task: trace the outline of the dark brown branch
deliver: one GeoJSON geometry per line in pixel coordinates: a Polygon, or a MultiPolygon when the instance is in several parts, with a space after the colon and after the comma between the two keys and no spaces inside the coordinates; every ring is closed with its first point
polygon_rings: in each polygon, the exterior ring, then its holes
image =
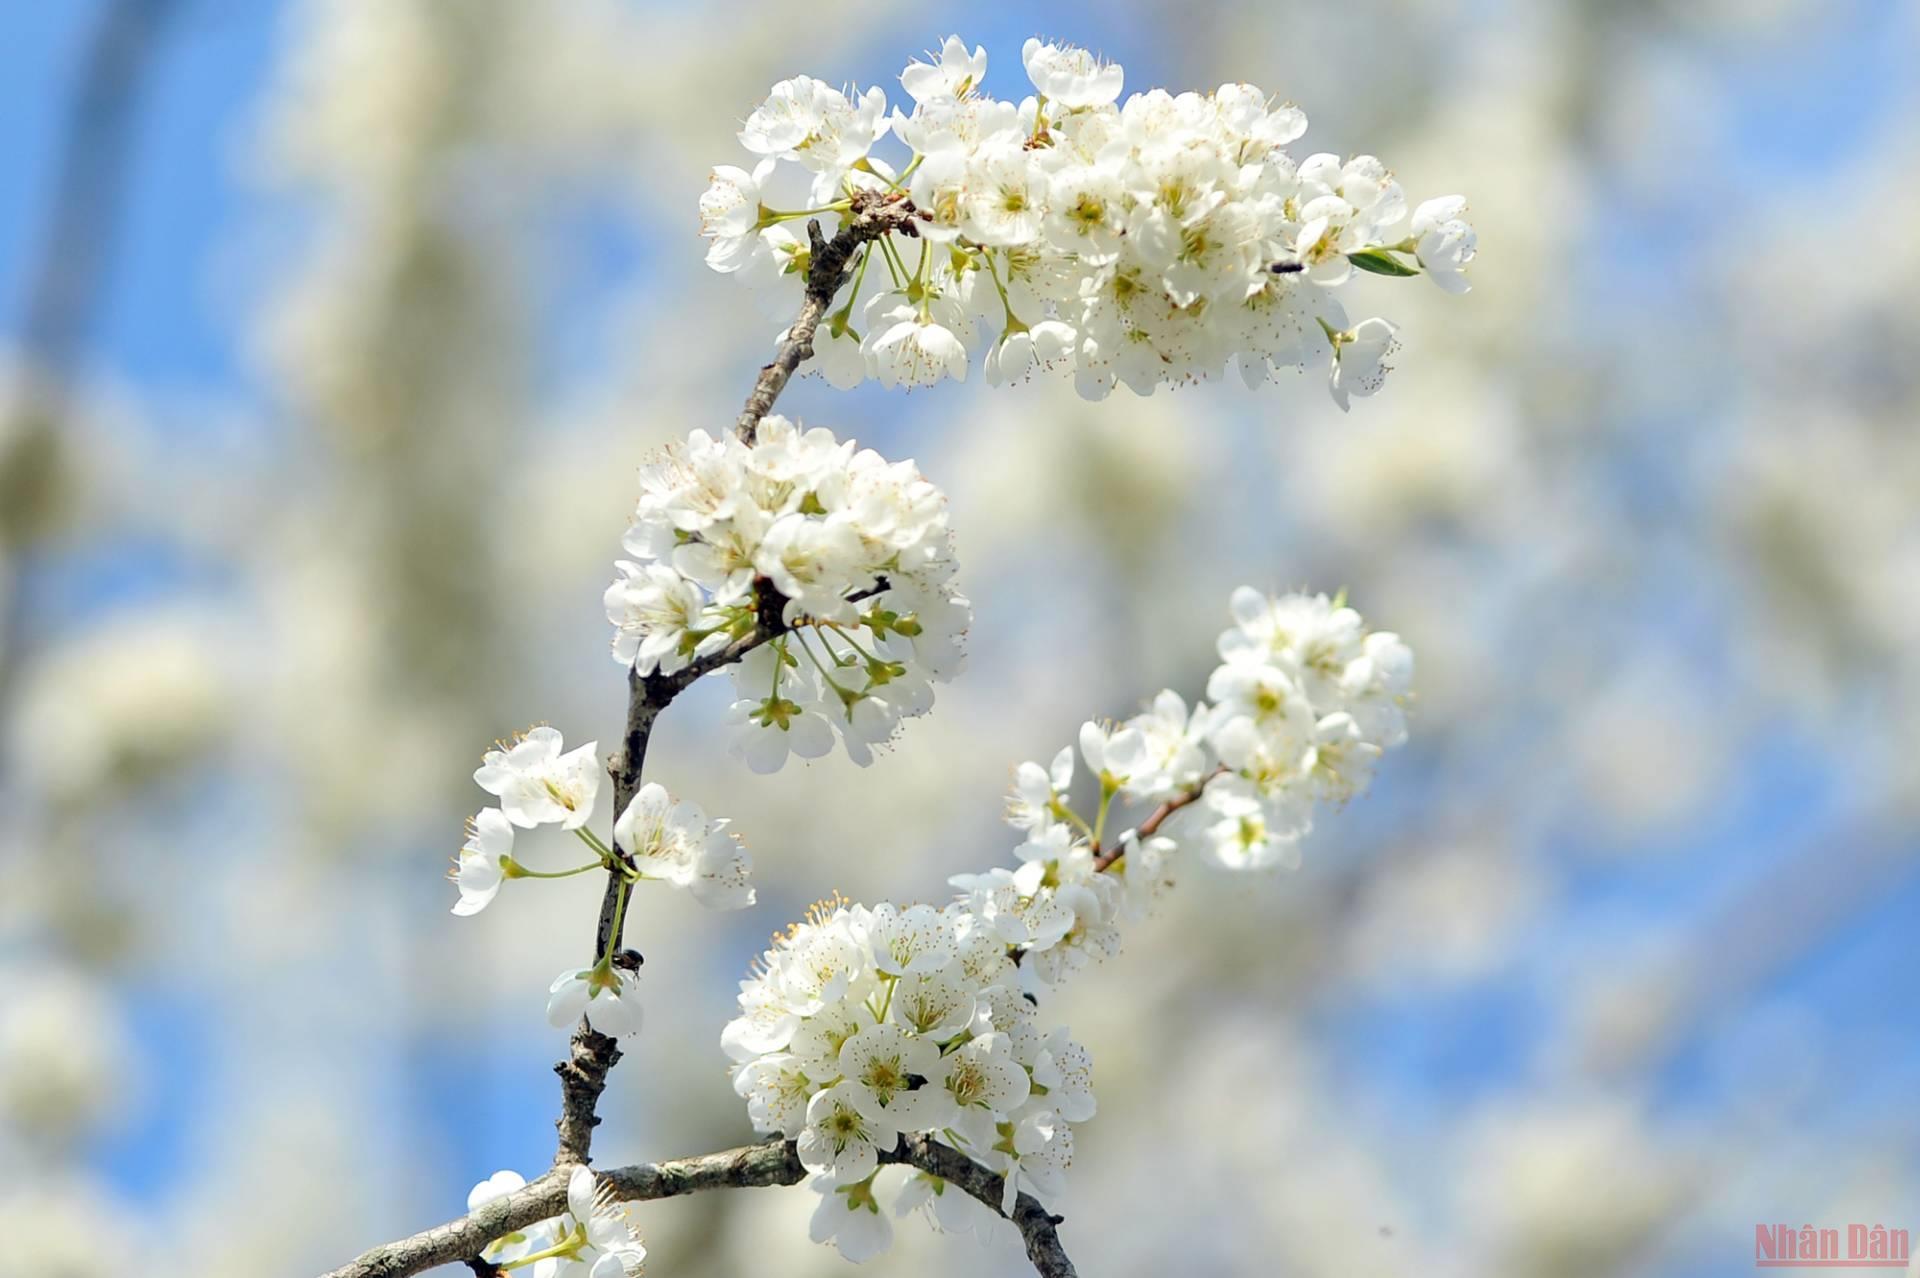
{"type": "Polygon", "coordinates": [[[569,1058],[553,1066],[562,1086],[562,1111],[556,1122],[559,1143],[554,1166],[560,1167],[589,1162],[593,1130],[601,1121],[597,1114],[597,1103],[605,1087],[608,1074],[622,1056],[615,1038],[590,1030],[583,1025],[572,1037],[569,1058]]]}
{"type": "MultiPolygon", "coordinates": [[[[972,1158],[923,1134],[903,1137],[895,1151],[883,1157],[883,1161],[908,1164],[958,1187],[1000,1214],[1004,1177],[975,1162],[972,1158]]],[[[1021,1234],[1029,1258],[1040,1278],[1075,1278],[1076,1271],[1057,1235],[1057,1227],[1064,1219],[1048,1212],[1035,1198],[1023,1192],[1018,1195],[1011,1220],[1021,1234]]]]}
{"type": "MultiPolygon", "coordinates": [[[[486,1204],[470,1214],[407,1238],[372,1249],[322,1278],[403,1278],[440,1264],[465,1263],[480,1273],[480,1254],[493,1240],[565,1212],[568,1167],[561,1166],[514,1192],[486,1204]]],[[[701,1156],[619,1168],[598,1173],[618,1198],[628,1201],[650,1201],[710,1190],[796,1185],[807,1176],[791,1140],[771,1140],[701,1156]]],[[[923,1136],[913,1136],[881,1155],[881,1162],[915,1167],[963,1190],[999,1214],[1004,1179],[962,1153],[923,1136]]],[[[1062,1219],[1051,1214],[1029,1194],[1020,1194],[1011,1219],[1023,1238],[1029,1258],[1042,1278],[1074,1278],[1075,1270],[1056,1233],[1062,1219]]]]}
{"type": "Polygon", "coordinates": [[[815,331],[845,279],[858,247],[898,230],[911,230],[916,214],[912,204],[900,193],[862,192],[854,195],[852,207],[831,241],[824,236],[817,220],[809,221],[810,259],[804,301],[799,313],[771,362],[764,366],[735,425],[737,435],[751,443],[760,421],[769,413],[798,366],[812,356],[815,331]]]}

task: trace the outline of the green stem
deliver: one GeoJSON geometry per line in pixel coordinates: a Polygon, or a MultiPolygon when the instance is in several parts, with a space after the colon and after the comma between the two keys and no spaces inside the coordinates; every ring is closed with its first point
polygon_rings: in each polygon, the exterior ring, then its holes
{"type": "Polygon", "coordinates": [[[983,249],[982,255],[1003,306],[1006,322],[1002,340],[1009,334],[1026,330],[1030,327],[1018,318],[1011,309],[1009,296],[997,273],[991,249],[983,249]]]}
{"type": "MultiPolygon", "coordinates": [[[[862,288],[866,271],[873,253],[870,243],[862,251],[859,263],[847,302],[837,313],[838,325],[839,330],[851,331],[851,315],[862,288]]],[[[830,332],[834,330],[830,323],[830,332]]]]}
{"type": "Polygon", "coordinates": [[[1081,832],[1087,836],[1090,841],[1097,841],[1094,830],[1077,812],[1060,800],[1056,799],[1052,805],[1058,814],[1064,817],[1079,828],[1081,832]]]}
{"type": "Polygon", "coordinates": [[[569,877],[604,868],[606,862],[598,861],[567,870],[543,872],[529,869],[516,861],[510,863],[511,867],[506,874],[508,878],[556,879],[569,877]]]}
{"type": "Polygon", "coordinates": [[[836,623],[825,623],[826,627],[831,630],[850,645],[861,657],[871,664],[881,664],[879,659],[862,647],[849,633],[836,623]]]}
{"type": "Polygon", "coordinates": [[[882,249],[895,289],[905,288],[907,276],[903,262],[900,261],[897,250],[891,242],[891,235],[878,241],[882,249]]]}
{"type": "Polygon", "coordinates": [[[507,1264],[499,1266],[502,1270],[513,1270],[546,1259],[577,1254],[584,1240],[584,1234],[577,1225],[566,1239],[553,1247],[527,1255],[507,1264]]]}
{"type": "Polygon", "coordinates": [[[774,210],[763,208],[759,218],[760,227],[770,226],[783,222],[828,213],[844,213],[851,208],[851,200],[844,200],[816,208],[786,211],[774,210]]]}
{"type": "Polygon", "coordinates": [[[1116,789],[1103,777],[1102,782],[1102,794],[1099,811],[1090,838],[1092,844],[1096,849],[1100,848],[1105,825],[1116,789]]]}
{"type": "Polygon", "coordinates": [[[574,830],[575,835],[599,855],[604,863],[614,859],[614,853],[595,833],[583,826],[574,830]]]}
{"type": "Polygon", "coordinates": [[[619,890],[613,922],[608,941],[608,950],[600,959],[601,964],[610,967],[614,951],[623,932],[624,914],[631,891],[632,881],[623,876],[619,890]]]}

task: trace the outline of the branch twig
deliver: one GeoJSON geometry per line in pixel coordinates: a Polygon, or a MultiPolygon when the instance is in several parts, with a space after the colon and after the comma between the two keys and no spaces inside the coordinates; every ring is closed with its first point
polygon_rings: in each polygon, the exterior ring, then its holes
{"type": "MultiPolygon", "coordinates": [[[[565,1212],[568,1168],[562,1166],[465,1216],[404,1239],[378,1246],[322,1278],[404,1278],[443,1263],[471,1263],[492,1240],[565,1212]]],[[[617,1198],[626,1201],[650,1201],[716,1189],[792,1186],[807,1176],[791,1140],[772,1140],[700,1156],[618,1168],[598,1173],[617,1198]]],[[[960,1152],[921,1136],[904,1138],[896,1148],[881,1155],[881,1162],[911,1166],[948,1181],[999,1213],[1003,1179],[960,1152]]],[[[1076,1271],[1056,1235],[1060,1217],[1053,1216],[1031,1196],[1022,1193],[1011,1217],[1041,1278],[1075,1278],[1076,1271]]]]}
{"type": "Polygon", "coordinates": [[[767,415],[799,365],[813,355],[812,343],[819,322],[826,314],[859,246],[898,230],[911,230],[917,215],[910,201],[899,193],[863,192],[854,195],[851,209],[832,240],[825,239],[816,220],[809,222],[810,258],[805,297],[799,313],[770,363],[763,367],[734,428],[741,438],[751,443],[759,422],[767,415]]]}

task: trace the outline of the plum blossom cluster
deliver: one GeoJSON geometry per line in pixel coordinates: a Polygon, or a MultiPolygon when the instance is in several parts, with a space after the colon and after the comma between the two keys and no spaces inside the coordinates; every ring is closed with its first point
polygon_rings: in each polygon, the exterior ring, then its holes
{"type": "MultiPolygon", "coordinates": [[[[589,828],[604,774],[593,741],[568,752],[559,731],[544,724],[486,753],[475,782],[500,802],[474,815],[451,874],[460,894],[452,912],[465,916],[485,910],[508,880],[563,878],[605,869],[621,878],[620,911],[635,883],[656,881],[689,891],[703,906],[730,911],[754,904],[750,857],[721,819],[710,819],[695,802],[675,799],[656,782],[641,786],[615,822],[611,848],[589,828]],[[515,858],[516,831],[551,825],[572,833],[595,857],[587,863],[560,869],[538,869],[515,858]]],[[[549,989],[548,1018],[557,1027],[570,1027],[586,1014],[596,1029],[614,1036],[639,1031],[643,1015],[631,972],[621,966],[619,955],[610,951],[589,967],[562,972],[549,989]]]]}
{"type": "MultiPolygon", "coordinates": [[[[534,1278],[633,1278],[642,1273],[646,1250],[626,1208],[586,1166],[576,1166],[568,1179],[567,1211],[489,1244],[481,1256],[500,1270],[525,1270],[534,1278]]],[[[468,1197],[469,1212],[525,1187],[527,1182],[517,1172],[503,1170],[474,1186],[468,1197]]]]}
{"type": "Polygon", "coordinates": [[[1305,114],[1247,84],[1227,84],[1210,93],[1149,91],[1120,100],[1123,69],[1077,48],[1029,39],[1022,54],[1032,92],[1017,103],[983,94],[987,53],[950,36],[937,53],[911,63],[899,77],[912,109],[890,111],[882,89],[850,94],[805,75],[778,82],[738,134],[752,167],[718,166],[699,204],[709,266],[763,288],[797,288],[810,263],[810,241],[794,228],[801,218],[834,213],[849,217],[858,200],[910,201],[914,216],[903,227],[860,248],[846,299],[820,323],[813,367],[840,388],[872,378],[891,388],[964,379],[976,364],[994,385],[1047,369],[1072,374],[1082,396],[1101,399],[1118,382],[1143,395],[1168,385],[1216,379],[1231,363],[1252,387],[1284,370],[1323,365],[1338,405],[1381,388],[1397,328],[1384,318],[1351,320],[1337,292],[1360,272],[1402,278],[1424,273],[1448,293],[1466,292],[1477,240],[1458,195],[1431,199],[1413,208],[1391,170],[1375,156],[1316,153],[1297,161],[1285,149],[1307,130],[1305,114]],[[890,132],[908,154],[895,164],[872,149],[890,132]]]}
{"type": "MultiPolygon", "coordinates": [[[[734,1062],[733,1081],[757,1130],[791,1137],[820,1197],[811,1233],[857,1262],[885,1250],[892,1225],[874,1193],[880,1158],[903,1134],[930,1133],[1005,1176],[1005,1211],[1023,1189],[1047,1200],[1060,1191],[1073,1154],[1072,1124],[1094,1116],[1090,1056],[1061,1029],[1042,1033],[1034,1005],[1019,991],[1018,970],[1008,946],[961,904],[860,907],[834,898],[774,940],[740,990],[740,1015],[723,1030],[722,1045],[734,1062]]],[[[941,1199],[940,1221],[948,1228],[987,1228],[998,1217],[926,1173],[915,1173],[916,1187],[905,1205],[941,1199]]]]}
{"type": "Polygon", "coordinates": [[[909,461],[891,462],[822,428],[804,429],[780,416],[767,416],[750,442],[696,432],[641,473],[641,496],[623,544],[628,554],[604,597],[616,659],[646,676],[726,663],[735,657],[734,751],[757,772],[775,772],[791,754],[814,759],[832,750],[836,734],[851,757],[864,765],[906,718],[926,713],[934,701],[932,685],[959,672],[971,606],[954,588],[955,563],[944,495],[909,461]],[[763,628],[772,603],[778,603],[778,632],[769,638],[763,628]]]}
{"type": "MultiPolygon", "coordinates": [[[[1074,972],[1118,952],[1122,923],[1145,913],[1169,885],[1182,843],[1196,843],[1208,858],[1233,870],[1295,865],[1316,804],[1342,801],[1364,790],[1380,752],[1405,740],[1412,656],[1395,634],[1367,631],[1355,610],[1323,595],[1273,598],[1244,587],[1230,598],[1234,625],[1222,634],[1206,701],[1191,707],[1174,691],[1162,691],[1143,713],[1118,725],[1090,722],[1049,766],[1025,762],[1016,771],[1007,820],[1027,837],[1015,851],[1020,866],[954,877],[959,896],[944,906],[859,906],[832,899],[773,941],[739,991],[740,1014],[722,1032],[735,1083],[757,1130],[792,1137],[821,1197],[812,1233],[857,1261],[886,1248],[892,1228],[875,1192],[880,1157],[904,1134],[928,1133],[1005,1177],[1005,1211],[1023,1188],[1046,1205],[1060,1190],[1073,1153],[1073,1125],[1094,1115],[1090,1055],[1063,1030],[1038,1026],[1038,999],[1074,972]],[[1072,802],[1076,767],[1083,766],[1097,793],[1084,815],[1072,802]],[[1118,812],[1150,808],[1143,821],[1108,838],[1118,812]]],[[[925,1206],[943,1229],[987,1229],[995,1218],[924,1172],[916,1172],[895,1211],[925,1206]]]]}

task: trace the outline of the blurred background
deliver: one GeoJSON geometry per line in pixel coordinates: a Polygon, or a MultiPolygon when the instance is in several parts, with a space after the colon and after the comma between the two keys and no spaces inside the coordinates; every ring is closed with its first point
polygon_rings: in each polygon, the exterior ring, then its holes
{"type": "MultiPolygon", "coordinates": [[[[636,905],[650,1023],[614,1076],[596,1152],[607,1163],[703,1152],[751,1138],[717,1043],[744,965],[811,898],[941,899],[947,874],[1003,862],[1015,839],[998,821],[1008,770],[1167,686],[1199,693],[1232,585],[1347,589],[1372,624],[1404,633],[1421,662],[1413,744],[1389,758],[1370,797],[1320,822],[1300,873],[1247,881],[1193,867],[1161,916],[1051,1007],[1095,1053],[1101,1114],[1082,1131],[1063,1235],[1085,1274],[1748,1274],[1756,1223],[1920,1227],[1920,926],[1920,234],[1920,8],[1900,0],[1362,0],[1340,5],[1110,3],[1045,27],[1125,63],[1129,90],[1249,81],[1306,107],[1308,150],[1379,153],[1415,198],[1464,191],[1482,240],[1469,298],[1394,280],[1363,284],[1408,344],[1390,387],[1343,419],[1315,377],[1250,396],[1234,384],[1084,405],[1065,383],[843,394],[801,380],[783,410],[918,462],[947,491],[976,619],[971,670],[869,771],[835,757],[761,781],[724,755],[718,685],[683,698],[655,737],[651,774],[736,823],[756,855],[760,905],[735,916],[643,894],[636,905]]],[[[478,920],[454,920],[443,872],[482,796],[468,778],[486,744],[538,720],[610,744],[624,705],[599,602],[649,449],[730,419],[782,322],[702,264],[693,201],[771,81],[797,73],[883,85],[951,29],[990,50],[989,90],[1017,99],[1031,4],[666,6],[609,0],[77,0],[0,9],[0,804],[0,1269],[32,1277],[305,1275],[461,1211],[468,1186],[499,1168],[545,1168],[563,1039],[541,1016],[550,975],[582,959],[597,883],[514,889],[478,920]]],[[[800,1188],[704,1196],[640,1208],[655,1275],[844,1272],[805,1232],[815,1196],[800,1188]]],[[[908,1221],[877,1273],[1019,1273],[1020,1261],[908,1221]]]]}

